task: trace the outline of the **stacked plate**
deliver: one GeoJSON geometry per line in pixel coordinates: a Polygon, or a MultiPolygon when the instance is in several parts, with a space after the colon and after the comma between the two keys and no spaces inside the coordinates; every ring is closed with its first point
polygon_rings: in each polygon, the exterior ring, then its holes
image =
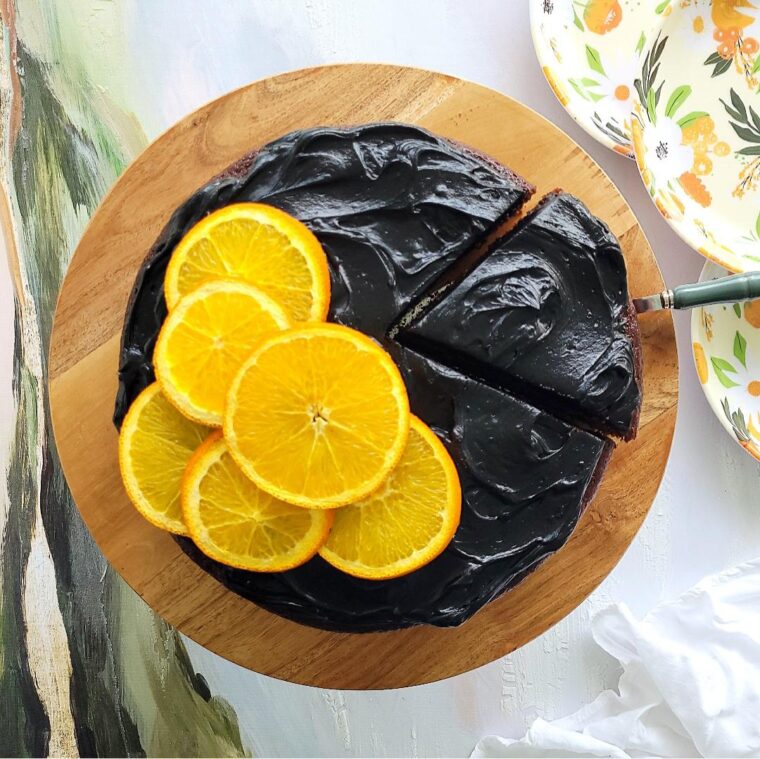
{"type": "MultiPolygon", "coordinates": [[[[555,94],[574,119],[602,144],[635,161],[652,200],[677,233],[693,248],[719,266],[706,266],[701,279],[760,269],[760,3],[746,0],[531,0],[531,29],[539,62],[555,94]]],[[[744,448],[760,459],[760,320],[760,303],[694,309],[692,327],[696,368],[709,402],[723,423],[744,448]]]]}

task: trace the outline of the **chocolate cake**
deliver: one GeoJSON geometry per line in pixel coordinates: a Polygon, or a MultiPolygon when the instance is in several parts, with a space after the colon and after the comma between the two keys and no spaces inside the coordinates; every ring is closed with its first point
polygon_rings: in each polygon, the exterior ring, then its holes
{"type": "Polygon", "coordinates": [[[638,325],[629,301],[625,264],[617,239],[578,199],[560,191],[545,198],[511,233],[496,241],[477,267],[431,305],[417,310],[415,318],[400,320],[409,325],[399,331],[400,340],[436,355],[457,355],[456,363],[507,388],[514,388],[539,403],[603,431],[629,439],[635,434],[641,402],[638,325]]]}
{"type": "Polygon", "coordinates": [[[459,473],[463,496],[461,525],[448,548],[430,564],[402,578],[379,581],[360,580],[339,572],[317,557],[297,569],[275,574],[252,573],[223,566],[204,556],[188,539],[178,538],[183,550],[227,587],[271,611],[302,623],[333,630],[357,632],[395,629],[420,624],[456,626],[517,582],[566,542],[599,483],[613,446],[606,433],[634,436],[640,402],[637,333],[628,318],[625,267],[613,235],[576,200],[566,195],[551,196],[538,211],[496,243],[478,267],[478,248],[503,220],[514,216],[533,191],[528,182],[486,157],[410,124],[372,124],[350,128],[315,128],[288,134],[243,159],[192,195],[173,215],[142,267],[126,314],[114,422],[118,425],[137,394],[153,380],[152,349],[166,313],[162,287],[166,266],[177,241],[204,215],[232,202],[257,201],[277,206],[304,222],[317,235],[327,254],[332,282],[330,319],[361,330],[383,343],[403,373],[413,412],[434,429],[449,450],[459,473]],[[564,347],[574,339],[584,359],[579,362],[564,347]],[[592,341],[609,338],[596,361],[592,341]],[[438,330],[434,310],[443,309],[444,322],[438,330]],[[491,272],[491,289],[483,288],[483,272],[491,272]]]}

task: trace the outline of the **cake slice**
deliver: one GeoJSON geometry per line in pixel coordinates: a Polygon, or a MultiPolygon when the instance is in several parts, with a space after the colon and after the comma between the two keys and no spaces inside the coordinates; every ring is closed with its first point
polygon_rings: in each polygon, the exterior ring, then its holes
{"type": "Polygon", "coordinates": [[[350,632],[388,630],[422,624],[457,626],[516,583],[567,541],[603,474],[613,445],[609,441],[570,425],[514,397],[456,372],[396,344],[388,346],[407,384],[412,411],[433,428],[450,451],[458,470],[462,488],[462,518],[458,531],[447,549],[429,564],[404,577],[383,581],[361,580],[342,573],[318,558],[296,569],[278,574],[261,574],[232,569],[204,557],[186,540],[182,545],[200,565],[233,590],[272,611],[307,625],[350,632]]]}
{"type": "Polygon", "coordinates": [[[625,262],[617,240],[604,223],[592,215],[580,200],[561,191],[545,197],[538,207],[505,236],[497,241],[478,265],[433,302],[402,321],[399,338],[408,345],[442,358],[474,376],[482,377],[552,411],[597,430],[629,439],[635,436],[641,402],[640,340],[636,318],[629,300],[625,262]]]}

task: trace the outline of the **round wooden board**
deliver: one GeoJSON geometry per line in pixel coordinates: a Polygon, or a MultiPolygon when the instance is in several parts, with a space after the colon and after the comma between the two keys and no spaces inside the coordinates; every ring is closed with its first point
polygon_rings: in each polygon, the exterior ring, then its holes
{"type": "Polygon", "coordinates": [[[73,257],[57,306],[49,362],[51,410],[58,450],[73,497],[101,550],[116,570],[165,619],[194,640],[222,656],[258,672],[297,683],[333,688],[366,689],[408,686],[434,681],[470,670],[505,655],[548,629],[585,599],[618,562],[643,521],[662,478],[674,430],[677,398],[677,357],[672,318],[666,311],[647,316],[641,321],[645,372],[645,391],[639,435],[634,442],[617,446],[601,488],[566,546],[520,584],[457,629],[421,627],[396,632],[358,635],[329,633],[298,625],[266,612],[224,588],[185,556],[171,537],[146,523],[129,503],[121,485],[117,460],[117,434],[110,420],[117,386],[118,349],[125,308],[139,265],[175,207],[197,188],[246,152],[296,128],[390,120],[412,122],[486,152],[537,184],[536,198],[559,186],[579,196],[618,236],[625,254],[633,297],[659,291],[665,287],[651,250],[627,203],[596,163],[570,138],[535,112],[492,90],[441,74],[397,66],[354,64],[302,70],[257,82],[224,96],[191,114],[150,145],[123,174],[95,213],[73,257]]]}

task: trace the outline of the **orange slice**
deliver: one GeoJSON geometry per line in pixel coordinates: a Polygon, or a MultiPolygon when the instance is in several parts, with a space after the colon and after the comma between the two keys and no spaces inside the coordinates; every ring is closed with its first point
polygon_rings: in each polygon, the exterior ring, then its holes
{"type": "Polygon", "coordinates": [[[206,282],[221,279],[238,279],[256,286],[279,303],[291,321],[322,321],[326,317],[330,302],[330,280],[326,256],[318,240],[308,228],[296,219],[274,207],[253,203],[240,203],[225,207],[200,220],[181,240],[174,251],[167,269],[164,287],[167,304],[170,310],[174,309],[181,298],[206,282]]]}
{"type": "Polygon", "coordinates": [[[314,324],[281,333],[264,342],[239,371],[229,392],[224,421],[224,434],[235,460],[258,486],[281,500],[308,508],[332,508],[356,501],[378,487],[398,461],[404,449],[409,427],[409,410],[407,394],[401,375],[389,355],[367,336],[337,324],[314,324]]]}
{"type": "Polygon", "coordinates": [[[167,400],[158,383],[153,383],[140,393],[131,406],[123,422],[120,432],[118,450],[120,469],[127,494],[139,512],[152,524],[173,533],[186,535],[187,531],[181,515],[180,486],[185,467],[196,449],[209,433],[208,428],[187,419],[167,400]]]}
{"type": "Polygon", "coordinates": [[[188,417],[210,426],[221,426],[226,393],[239,368],[264,339],[290,326],[286,316],[276,302],[257,288],[242,282],[219,280],[203,285],[181,300],[165,321],[158,338],[154,355],[154,365],[157,377],[169,400],[188,417]]]}
{"type": "Polygon", "coordinates": [[[336,511],[332,532],[319,553],[328,563],[353,576],[369,579],[389,579],[407,574],[427,564],[442,552],[451,540],[459,524],[461,509],[461,491],[457,471],[445,447],[432,430],[412,415],[408,442],[399,463],[379,489],[363,500],[336,511]]]}
{"type": "Polygon", "coordinates": [[[182,509],[191,538],[204,554],[227,565],[251,571],[264,572],[284,571],[300,565],[312,558],[326,539],[333,521],[333,511],[308,510],[285,503],[265,493],[246,477],[231,457],[220,432],[214,432],[199,448],[188,465],[182,485],[182,509]]]}

